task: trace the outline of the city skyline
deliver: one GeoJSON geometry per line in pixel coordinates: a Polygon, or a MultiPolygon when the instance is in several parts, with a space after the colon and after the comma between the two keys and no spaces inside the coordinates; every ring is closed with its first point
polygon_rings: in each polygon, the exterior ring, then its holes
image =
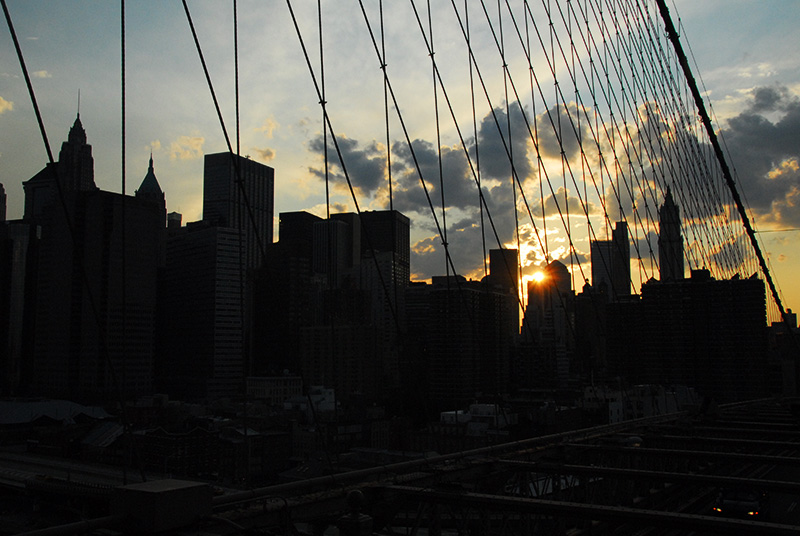
{"type": "MultiPolygon", "coordinates": [[[[672,18],[681,17],[683,40],[688,39],[710,98],[732,151],[741,186],[761,230],[770,231],[796,227],[791,195],[796,179],[797,149],[778,148],[764,155],[779,161],[736,161],[737,149],[748,142],[753,152],[773,134],[782,134],[786,147],[793,143],[790,118],[797,114],[800,79],[791,51],[791,13],[799,9],[784,3],[727,3],[709,2],[699,6],[679,1],[672,18]],[[775,179],[748,190],[749,177],[760,173],[775,179]],[[760,139],[743,139],[739,134],[754,125],[761,127],[760,139]],[[749,39],[730,43],[738,27],[749,39]],[[773,33],[753,31],[766,23],[773,24],[773,33]]],[[[226,151],[184,15],[177,5],[142,10],[135,3],[127,8],[127,193],[131,193],[145,173],[151,150],[169,211],[181,212],[187,222],[201,219],[203,154],[226,151]]],[[[46,1],[9,5],[43,111],[51,144],[63,138],[77,108],[80,90],[82,119],[95,154],[97,182],[101,188],[119,192],[120,164],[119,112],[119,80],[119,6],[58,5],[46,1]],[[67,21],[63,28],[54,27],[54,21],[67,21]],[[77,60],[92,57],[90,64],[77,60]]],[[[242,92],[242,154],[275,168],[275,214],[303,209],[325,216],[319,110],[285,6],[269,5],[264,8],[276,10],[275,20],[263,18],[258,6],[242,3],[239,9],[242,92]],[[253,32],[258,29],[274,38],[266,41],[253,32]],[[271,24],[267,33],[259,24],[271,24]]],[[[4,31],[0,96],[1,151],[0,168],[8,200],[8,219],[21,217],[21,184],[45,165],[45,155],[8,33],[4,31]]],[[[213,18],[211,4],[190,5],[230,132],[233,128],[232,67],[232,19],[228,9],[213,18]]],[[[353,66],[342,57],[342,47],[357,37],[362,48],[364,36],[343,32],[331,23],[326,33],[326,72],[329,77],[331,113],[341,126],[343,109],[333,107],[355,83],[353,66]]],[[[798,294],[791,276],[797,261],[797,237],[790,231],[759,235],[784,295],[784,305],[792,308],[798,294]]],[[[352,115],[336,134],[347,136],[350,172],[382,174],[375,159],[382,135],[357,129],[357,123],[376,110],[367,108],[352,115]]],[[[445,265],[429,224],[411,215],[418,223],[412,233],[412,247],[432,249],[437,254],[413,256],[411,270],[418,278],[444,273],[445,265]]],[[[385,208],[382,186],[360,180],[365,210],[385,208]]],[[[471,277],[482,272],[482,260],[471,251],[457,254],[457,271],[471,277]]],[[[334,187],[331,212],[353,210],[352,202],[334,187]]],[[[356,53],[370,76],[380,71],[367,46],[356,53]]],[[[435,140],[427,123],[416,122],[413,135],[425,140],[435,140]]],[[[400,84],[422,84],[426,100],[432,95],[431,81],[412,78],[400,84]]],[[[364,22],[357,11],[342,10],[339,18],[354,16],[361,30],[364,22]]],[[[301,20],[314,20],[314,9],[301,5],[301,20]]],[[[300,23],[306,38],[314,42],[313,25],[300,23]]],[[[408,61],[423,51],[417,34],[408,61]]],[[[400,58],[389,62],[390,75],[403,69],[400,58]]],[[[369,90],[383,93],[379,77],[369,81],[369,90]]],[[[475,215],[457,210],[447,224],[475,215]]],[[[458,35],[439,33],[436,41],[444,42],[458,35]]],[[[451,132],[441,145],[455,144],[451,132]]],[[[414,108],[406,99],[399,106],[414,108]]]]}

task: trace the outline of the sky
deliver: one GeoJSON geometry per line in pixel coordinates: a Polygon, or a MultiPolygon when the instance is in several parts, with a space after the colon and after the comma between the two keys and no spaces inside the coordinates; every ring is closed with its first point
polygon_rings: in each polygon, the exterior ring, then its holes
{"type": "MultiPolygon", "coordinates": [[[[669,5],[715,115],[715,127],[722,135],[786,308],[800,307],[800,119],[800,2],[787,0],[677,0],[669,5]]],[[[184,223],[201,219],[203,154],[228,150],[181,2],[126,1],[125,111],[126,193],[132,194],[146,174],[150,154],[170,212],[182,213],[184,223]]],[[[430,58],[409,2],[397,0],[384,4],[386,65],[404,123],[390,113],[394,207],[412,217],[412,274],[421,280],[446,271],[437,224],[448,231],[456,271],[479,278],[483,269],[477,191],[468,179],[444,188],[449,209],[434,222],[416,171],[415,157],[425,177],[438,177],[439,157],[445,176],[471,176],[442,91],[437,92],[441,128],[436,132],[430,58]],[[404,127],[415,153],[405,144],[404,127]]],[[[78,112],[93,150],[96,182],[101,189],[121,191],[122,179],[120,3],[95,0],[8,0],[7,4],[34,87],[51,147],[56,156],[78,112]]],[[[275,168],[275,213],[304,210],[323,216],[327,211],[320,99],[316,92],[286,1],[238,1],[238,32],[241,153],[275,168]]],[[[361,211],[388,207],[383,80],[378,59],[357,1],[323,0],[324,76],[327,107],[361,211]]],[[[478,91],[476,120],[464,112],[470,104],[469,68],[458,44],[464,41],[449,1],[434,0],[430,22],[443,83],[457,111],[459,128],[467,139],[479,132],[484,183],[494,207],[513,202],[511,188],[501,186],[509,166],[492,156],[504,152],[494,135],[491,108],[503,114],[506,100],[502,72],[486,77],[491,109],[478,91]]],[[[48,160],[7,25],[0,28],[0,178],[8,197],[7,219],[20,218],[23,210],[22,184],[42,168],[48,160]]],[[[236,148],[236,120],[232,2],[189,0],[189,7],[232,145],[236,148]]],[[[316,1],[291,1],[318,83],[321,79],[316,1]]],[[[479,2],[471,2],[476,60],[486,69],[500,67],[492,34],[480,24],[479,2]]],[[[331,213],[356,208],[328,139],[331,213]]],[[[524,272],[529,277],[546,259],[530,225],[522,234],[524,272]]],[[[501,243],[514,246],[514,210],[493,213],[501,243]]],[[[542,224],[551,234],[547,255],[567,263],[567,244],[551,220],[542,224]]],[[[536,162],[526,145],[514,158],[519,174],[535,174],[536,162]]],[[[366,0],[364,4],[380,47],[378,0],[366,0]]],[[[584,262],[588,254],[588,237],[575,240],[574,247],[584,262]]],[[[436,179],[426,178],[435,207],[440,203],[436,179]]],[[[512,22],[506,19],[504,47],[513,48],[512,22]]],[[[545,59],[533,59],[535,72],[548,73],[545,59]]],[[[424,25],[429,25],[425,2],[416,1],[424,25]]],[[[531,2],[539,18],[549,2],[531,2]]],[[[510,70],[519,66],[520,56],[509,56],[510,70]]],[[[559,153],[543,139],[540,151],[559,153]]],[[[495,2],[487,2],[488,10],[496,17],[495,2]]],[[[576,282],[586,276],[574,269],[576,282]]],[[[489,247],[497,247],[489,230],[489,247]]]]}

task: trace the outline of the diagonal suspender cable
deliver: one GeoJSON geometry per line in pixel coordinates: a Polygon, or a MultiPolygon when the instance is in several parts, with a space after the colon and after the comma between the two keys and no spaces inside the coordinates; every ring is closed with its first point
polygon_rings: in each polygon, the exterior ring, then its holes
{"type": "MultiPolygon", "coordinates": [[[[473,136],[474,138],[476,182],[478,191],[478,201],[480,217],[480,223],[483,267],[484,275],[488,275],[485,222],[484,221],[484,208],[481,179],[481,173],[479,144],[477,122],[474,80],[474,65],[468,52],[467,59],[469,66],[470,96],[472,115],[473,136]]],[[[469,46],[470,40],[469,7],[470,0],[464,0],[464,13],[466,33],[466,40],[469,46]]]]}
{"type": "MultiPolygon", "coordinates": [[[[361,214],[361,212],[354,188],[347,170],[341,149],[334,131],[329,115],[326,110],[324,117],[324,128],[330,129],[331,139],[333,144],[353,201],[356,213],[361,214]]],[[[311,63],[309,55],[297,21],[296,15],[292,6],[291,0],[287,0],[287,5],[299,41],[301,46],[308,70],[318,97],[321,101],[323,100],[320,86],[311,63]]],[[[390,296],[388,287],[382,272],[379,267],[377,257],[373,254],[372,256],[383,291],[386,296],[390,296]]],[[[398,333],[402,332],[397,310],[390,300],[390,307],[393,319],[398,333]]],[[[367,245],[370,250],[374,251],[370,243],[369,234],[366,234],[367,245]]],[[[373,36],[373,44],[375,44],[374,35],[373,36]]],[[[391,94],[391,86],[389,88],[391,94]]]]}
{"type": "Polygon", "coordinates": [[[264,243],[258,229],[252,207],[249,201],[248,196],[243,183],[240,163],[238,159],[233,157],[234,153],[232,145],[221,111],[205,60],[188,6],[186,0],[182,0],[182,2],[193,39],[205,76],[218,118],[224,137],[228,151],[232,156],[233,165],[237,184],[246,207],[248,216],[259,250],[262,260],[265,256],[265,250],[264,243]]]}
{"type": "Polygon", "coordinates": [[[768,285],[783,320],[788,324],[789,321],[761,250],[755,233],[740,197],[708,114],[687,60],[682,48],[679,37],[672,22],[668,8],[664,0],[656,0],[668,34],[677,54],[683,72],[695,101],[698,111],[723,173],[726,183],[730,190],[739,213],[768,285]]]}

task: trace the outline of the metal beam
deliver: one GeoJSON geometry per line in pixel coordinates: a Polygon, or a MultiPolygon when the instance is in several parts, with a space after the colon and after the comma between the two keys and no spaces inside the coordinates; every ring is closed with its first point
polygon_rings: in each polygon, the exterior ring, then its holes
{"type": "Polygon", "coordinates": [[[613,476],[639,480],[645,480],[666,482],[704,484],[717,487],[732,487],[741,486],[768,491],[781,491],[800,495],[800,483],[794,482],[698,474],[629,469],[613,467],[602,467],[578,465],[565,465],[531,462],[507,461],[501,461],[502,464],[512,468],[548,474],[594,476],[613,476]]]}
{"type": "Polygon", "coordinates": [[[748,453],[737,453],[682,449],[673,449],[638,447],[633,448],[627,447],[619,447],[599,445],[568,444],[577,450],[592,451],[601,451],[625,453],[635,456],[664,456],[698,458],[722,461],[744,461],[765,464],[773,464],[779,466],[800,466],[800,457],[794,457],[763,455],[748,453]]]}
{"type": "Polygon", "coordinates": [[[389,486],[382,491],[389,495],[396,494],[412,500],[443,504],[449,504],[495,511],[501,511],[606,521],[616,523],[625,523],[700,531],[709,531],[728,534],[752,534],[797,535],[798,526],[743,520],[739,520],[700,515],[665,512],[661,511],[601,505],[590,505],[572,502],[471,493],[451,493],[422,488],[399,486],[389,486]]]}
{"type": "Polygon", "coordinates": [[[728,438],[697,436],[664,435],[654,436],[654,439],[663,439],[670,440],[686,444],[687,442],[716,444],[723,445],[730,445],[736,447],[774,448],[781,449],[791,449],[796,450],[800,449],[800,442],[757,440],[736,438],[728,438]]]}

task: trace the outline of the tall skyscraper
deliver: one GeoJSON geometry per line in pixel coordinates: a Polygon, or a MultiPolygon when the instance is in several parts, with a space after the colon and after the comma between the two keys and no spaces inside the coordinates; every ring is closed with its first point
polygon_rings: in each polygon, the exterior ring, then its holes
{"type": "Polygon", "coordinates": [[[361,241],[362,254],[369,255],[369,250],[392,253],[394,267],[392,278],[402,286],[407,286],[410,279],[410,221],[408,217],[396,211],[365,211],[360,214],[362,236],[361,241]]]}
{"type": "Polygon", "coordinates": [[[46,168],[24,184],[26,197],[25,219],[40,228],[36,284],[32,386],[33,394],[86,400],[135,396],[152,393],[155,320],[160,243],[164,222],[164,200],[154,201],[100,190],[94,185],[91,146],[86,143],[86,134],[78,117],[70,131],[68,141],[63,144],[57,165],[46,168]]]}
{"type": "Polygon", "coordinates": [[[203,220],[180,227],[177,223],[170,227],[167,241],[164,283],[164,352],[159,359],[161,383],[170,394],[187,398],[209,400],[237,395],[243,392],[246,376],[253,371],[253,353],[262,349],[248,350],[248,342],[258,341],[253,335],[253,313],[259,306],[247,301],[254,287],[259,285],[255,273],[265,265],[263,254],[272,243],[274,169],[228,152],[206,155],[204,161],[203,220]]]}
{"type": "Polygon", "coordinates": [[[660,276],[662,281],[673,280],[680,280],[684,278],[684,266],[683,243],[681,232],[681,223],[679,209],[672,197],[670,188],[668,188],[663,205],[659,208],[659,235],[658,239],[660,276]]]}
{"type": "Polygon", "coordinates": [[[92,148],[87,142],[87,137],[78,114],[74,123],[69,132],[68,140],[62,143],[58,161],[52,165],[48,163],[42,170],[29,180],[23,183],[25,196],[24,219],[30,221],[39,218],[50,206],[55,204],[62,206],[61,202],[56,197],[59,191],[64,195],[69,195],[73,192],[89,192],[97,190],[94,179],[92,148]]]}
{"type": "Polygon", "coordinates": [[[407,288],[406,297],[408,336],[401,368],[404,378],[404,389],[415,397],[428,398],[428,408],[440,411],[461,407],[478,396],[494,397],[508,392],[511,349],[518,332],[517,299],[489,278],[479,281],[468,281],[462,276],[433,276],[432,284],[414,283],[407,288]]]}
{"type": "Polygon", "coordinates": [[[265,246],[273,241],[274,189],[274,172],[273,168],[231,153],[225,152],[205,155],[204,168],[203,219],[213,225],[242,230],[244,239],[243,262],[246,268],[257,268],[263,263],[262,252],[265,246]]]}
{"type": "Polygon", "coordinates": [[[166,252],[167,263],[164,273],[163,339],[159,367],[159,386],[171,395],[194,400],[210,400],[237,395],[243,391],[245,370],[243,319],[241,288],[244,275],[238,262],[241,233],[236,229],[211,225],[201,220],[172,231],[167,241],[166,252]]]}
{"type": "MultiPolygon", "coordinates": [[[[691,278],[664,281],[650,280],[642,286],[641,301],[642,332],[636,337],[639,341],[637,355],[639,375],[628,379],[633,383],[651,383],[687,385],[695,388],[699,394],[713,398],[719,402],[739,400],[751,400],[769,395],[771,368],[779,365],[768,360],[766,298],[765,285],[758,277],[717,280],[712,278],[707,270],[691,270],[691,278]]],[[[631,331],[628,325],[626,336],[631,338],[631,331]]]]}
{"type": "Polygon", "coordinates": [[[359,222],[357,218],[344,218],[345,214],[338,214],[328,220],[320,220],[314,224],[313,233],[313,268],[315,273],[325,277],[326,285],[330,288],[341,288],[347,279],[350,287],[354,284],[353,279],[354,271],[359,269],[361,259],[359,243],[360,243],[360,235],[359,222]]]}
{"type": "Polygon", "coordinates": [[[575,298],[571,285],[571,275],[564,264],[557,260],[548,264],[543,270],[542,279],[528,282],[527,291],[527,304],[521,334],[522,340],[532,350],[518,366],[517,373],[525,377],[515,379],[522,385],[551,387],[565,384],[568,379],[571,354],[575,346],[575,331],[572,322],[575,298]]]}
{"type": "Polygon", "coordinates": [[[7,200],[7,196],[4,188],[2,183],[0,183],[0,223],[6,221],[7,200]]]}
{"type": "Polygon", "coordinates": [[[615,224],[611,240],[591,240],[592,287],[605,293],[610,300],[615,301],[631,295],[630,252],[627,222],[620,221],[615,224]]]}
{"type": "Polygon", "coordinates": [[[517,249],[491,249],[489,253],[490,267],[490,272],[494,281],[502,285],[503,289],[510,290],[516,296],[519,288],[519,258],[517,249]]]}

